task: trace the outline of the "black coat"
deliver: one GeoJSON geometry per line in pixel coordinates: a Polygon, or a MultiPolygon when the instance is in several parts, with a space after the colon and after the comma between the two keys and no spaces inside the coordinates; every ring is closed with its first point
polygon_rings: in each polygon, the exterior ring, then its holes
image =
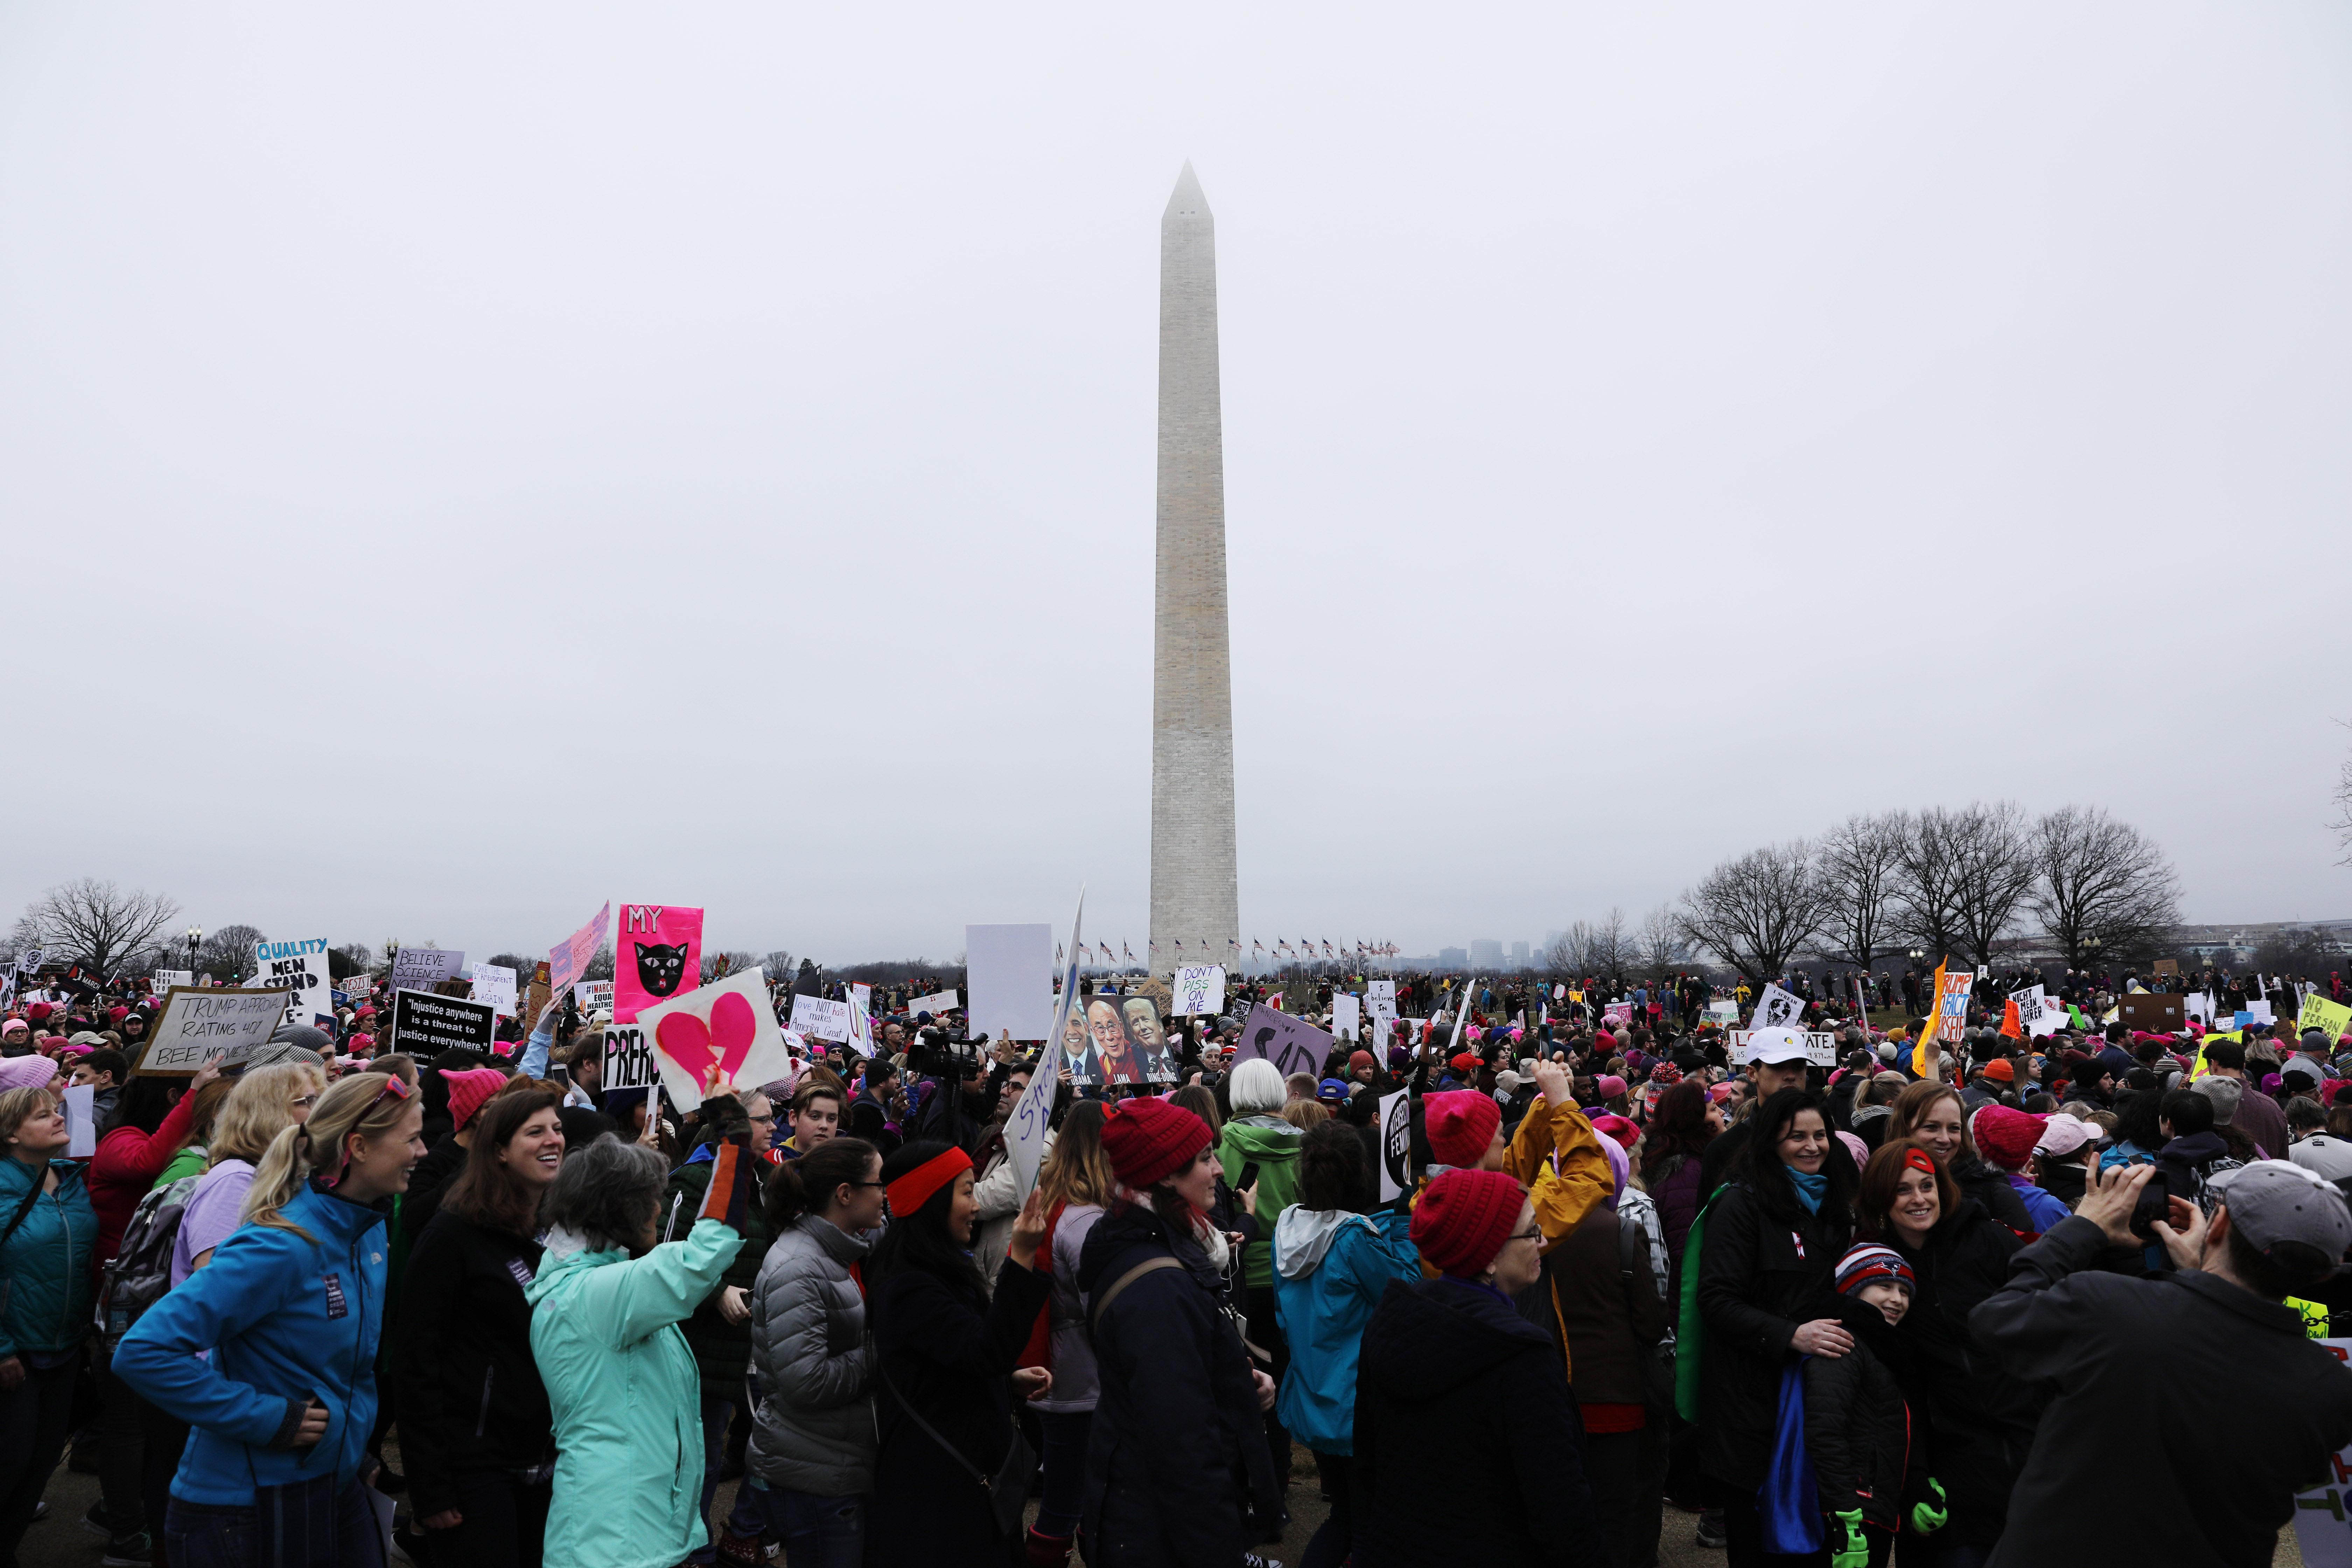
{"type": "Polygon", "coordinates": [[[1155,1212],[1132,1205],[1096,1224],[1081,1253],[1076,1284],[1090,1304],[1141,1262],[1170,1256],[1184,1266],[1139,1275],[1109,1305],[1093,1330],[1098,1397],[1091,1427],[1084,1528],[1086,1560],[1107,1568],[1168,1564],[1193,1568],[1231,1568],[1268,1524],[1280,1522],[1282,1503],[1247,1356],[1233,1324],[1218,1310],[1223,1279],[1198,1247],[1175,1236],[1155,1212]]]}
{"type": "Polygon", "coordinates": [[[1806,1443],[1825,1515],[1858,1509],[1870,1525],[1889,1532],[1896,1531],[1914,1457],[1911,1417],[1900,1381],[1889,1363],[1902,1359],[1895,1331],[1876,1307],[1847,1297],[1834,1296],[1821,1301],[1813,1316],[1837,1318],[1856,1339],[1855,1350],[1839,1358],[1814,1356],[1804,1361],[1806,1443]]]}
{"type": "Polygon", "coordinates": [[[1391,1283],[1365,1331],[1360,1352],[1354,1435],[1355,1483],[1360,1504],[1352,1552],[1356,1568],[1514,1568],[1525,1564],[1604,1564],[1610,1561],[1582,1466],[1581,1423],[1551,1334],[1523,1319],[1501,1296],[1455,1279],[1391,1283]],[[1441,1455],[1449,1484],[1433,1486],[1431,1465],[1441,1455]]]}
{"type": "Polygon", "coordinates": [[[470,1152],[451,1134],[434,1146],[411,1173],[409,1186],[402,1194],[398,1210],[401,1226],[410,1249],[415,1247],[438,1212],[440,1201],[451,1181],[463,1170],[470,1152]]]}
{"type": "Polygon", "coordinates": [[[1011,1446],[1013,1405],[1009,1379],[1051,1294],[1051,1279],[1016,1263],[1007,1263],[984,1313],[941,1279],[918,1268],[902,1268],[872,1288],[868,1301],[880,1371],[875,1393],[880,1439],[876,1466],[877,1489],[886,1501],[869,1513],[868,1549],[872,1561],[940,1565],[1003,1564],[1018,1552],[1012,1537],[998,1534],[988,1494],[971,1473],[908,1417],[902,1397],[974,1468],[992,1477],[1011,1446]]]}
{"type": "Polygon", "coordinates": [[[552,1415],[530,1342],[531,1308],[523,1292],[543,1253],[538,1243],[477,1226],[454,1212],[438,1212],[411,1251],[401,1304],[398,1406],[403,1463],[420,1517],[460,1506],[454,1484],[459,1475],[529,1468],[553,1460],[552,1415]]]}
{"type": "Polygon", "coordinates": [[[1899,1330],[1911,1352],[1905,1389],[1920,1417],[1927,1470],[1946,1487],[1951,1516],[1938,1539],[1984,1546],[2000,1538],[2006,1522],[2008,1501],[2032,1444],[2044,1393],[2037,1384],[2011,1376],[1999,1357],[1979,1342],[1968,1324],[1970,1312],[2002,1288],[2021,1240],[1968,1197],[1914,1249],[1893,1233],[1882,1239],[1909,1262],[1916,1281],[1913,1304],[1899,1330]]]}
{"type": "Polygon", "coordinates": [[[1729,1486],[1750,1491],[1764,1480],[1777,1421],[1782,1372],[1796,1362],[1791,1342],[1799,1326],[1815,1315],[1819,1298],[1830,1288],[1851,1232],[1843,1219],[1795,1210],[1796,1221],[1775,1216],[1743,1182],[1726,1184],[1706,1216],[1697,1293],[1706,1330],[1701,1399],[1699,1458],[1703,1472],[1729,1486]]]}
{"type": "Polygon", "coordinates": [[[1966,1197],[1974,1200],[1987,1215],[2020,1237],[2038,1234],[2039,1229],[2005,1174],[1982,1161],[1972,1159],[1962,1152],[1953,1162],[1948,1172],[1966,1197]]]}

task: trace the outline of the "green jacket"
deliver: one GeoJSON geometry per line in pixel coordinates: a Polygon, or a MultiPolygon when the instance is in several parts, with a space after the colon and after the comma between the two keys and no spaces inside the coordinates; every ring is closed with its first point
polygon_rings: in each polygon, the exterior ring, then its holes
{"type": "MultiPolygon", "coordinates": [[[[698,1306],[683,1328],[696,1360],[706,1394],[740,1405],[745,1398],[745,1382],[751,1364],[751,1322],[729,1325],[717,1308],[715,1288],[709,1300],[698,1306]]],[[[713,1166],[715,1145],[704,1143],[672,1174],[662,1205],[661,1238],[666,1241],[684,1238],[707,1194],[713,1166]]],[[[752,1291],[771,1243],[762,1202],[751,1205],[745,1217],[745,1243],[725,1272],[719,1284],[752,1291]]],[[[763,1160],[751,1163],[761,1173],[761,1199],[770,1169],[763,1160]]]]}
{"type": "Polygon", "coordinates": [[[740,1234],[718,1220],[702,1220],[681,1243],[659,1246],[635,1260],[619,1249],[587,1252],[574,1236],[555,1232],[526,1297],[532,1306],[530,1345],[553,1411],[558,1454],[544,1549],[546,1562],[610,1568],[671,1568],[709,1540],[699,1509],[703,1453],[698,1374],[679,1324],[709,1293],[744,1245],[740,1234]]]}
{"type": "Polygon", "coordinates": [[[1251,1289],[1272,1289],[1274,1279],[1270,1244],[1277,1217],[1297,1201],[1299,1184],[1298,1154],[1304,1137],[1302,1131],[1276,1117],[1260,1114],[1238,1117],[1225,1123],[1216,1152],[1226,1183],[1238,1188],[1245,1165],[1257,1165],[1255,1211],[1262,1239],[1249,1243],[1244,1250],[1244,1283],[1251,1289]]]}
{"type": "Polygon", "coordinates": [[[90,1327],[94,1289],[91,1261],[98,1236],[98,1220],[85,1186],[86,1163],[55,1159],[43,1168],[0,1154],[0,1230],[5,1230],[35,1185],[53,1168],[59,1178],[56,1190],[35,1198],[17,1228],[0,1249],[0,1359],[25,1352],[57,1353],[81,1344],[90,1327]]]}

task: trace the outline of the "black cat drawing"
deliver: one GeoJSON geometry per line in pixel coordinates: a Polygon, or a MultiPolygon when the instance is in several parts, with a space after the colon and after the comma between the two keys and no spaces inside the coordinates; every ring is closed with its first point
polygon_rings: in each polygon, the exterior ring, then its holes
{"type": "Polygon", "coordinates": [[[645,990],[654,996],[668,996],[676,990],[683,975],[688,952],[687,944],[666,945],[645,943],[635,949],[638,977],[645,990]]]}

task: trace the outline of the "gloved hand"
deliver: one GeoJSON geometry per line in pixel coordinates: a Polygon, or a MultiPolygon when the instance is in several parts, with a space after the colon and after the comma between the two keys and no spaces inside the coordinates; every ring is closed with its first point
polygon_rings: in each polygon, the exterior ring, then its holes
{"type": "Polygon", "coordinates": [[[1863,1525],[1863,1513],[1859,1509],[1835,1511],[1831,1517],[1843,1526],[1843,1543],[1832,1531],[1829,1543],[1833,1549],[1830,1561],[1832,1568],[1867,1568],[1869,1550],[1863,1525]]]}
{"type": "Polygon", "coordinates": [[[1933,1502],[1923,1500],[1914,1505],[1909,1521],[1915,1532],[1924,1535],[1932,1533],[1948,1522],[1948,1515],[1946,1508],[1947,1495],[1941,1484],[1931,1477],[1926,1484],[1934,1496],[1933,1502]]]}

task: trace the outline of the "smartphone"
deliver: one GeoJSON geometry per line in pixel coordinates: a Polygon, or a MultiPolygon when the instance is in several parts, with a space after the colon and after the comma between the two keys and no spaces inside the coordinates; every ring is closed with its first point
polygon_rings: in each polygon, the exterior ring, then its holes
{"type": "Polygon", "coordinates": [[[1256,1162],[1251,1161],[1244,1163],[1238,1179],[1233,1185],[1233,1190],[1237,1193],[1248,1191],[1254,1187],[1258,1176],[1258,1165],[1256,1162]]]}

